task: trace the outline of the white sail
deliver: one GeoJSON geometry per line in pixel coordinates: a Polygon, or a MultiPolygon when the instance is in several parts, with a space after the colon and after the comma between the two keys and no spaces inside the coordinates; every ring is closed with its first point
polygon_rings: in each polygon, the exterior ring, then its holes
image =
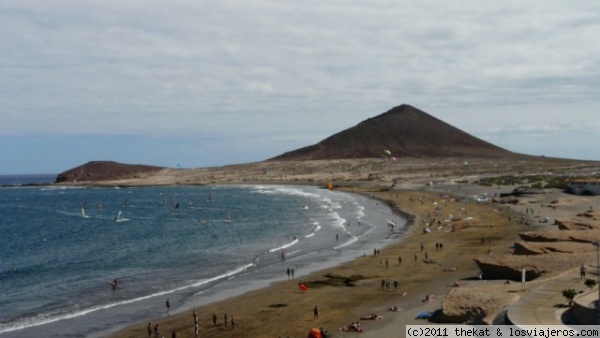
{"type": "Polygon", "coordinates": [[[129,219],[127,218],[123,218],[122,215],[122,211],[119,211],[117,216],[115,218],[115,222],[122,222],[129,221],[129,219]]]}

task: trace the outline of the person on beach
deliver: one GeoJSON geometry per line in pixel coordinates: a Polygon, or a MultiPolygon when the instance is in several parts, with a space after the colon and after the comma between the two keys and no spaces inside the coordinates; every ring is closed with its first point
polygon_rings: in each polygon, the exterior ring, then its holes
{"type": "Polygon", "coordinates": [[[233,331],[235,323],[234,319],[234,315],[232,313],[231,315],[230,324],[231,324],[231,328],[233,331]]]}
{"type": "Polygon", "coordinates": [[[318,305],[314,305],[316,306],[313,309],[313,319],[316,320],[319,318],[319,310],[318,305]]]}
{"type": "Polygon", "coordinates": [[[194,310],[193,313],[193,319],[195,324],[196,324],[198,323],[197,314],[196,310],[194,310]]]}
{"type": "Polygon", "coordinates": [[[583,263],[580,268],[580,278],[584,278],[586,274],[586,268],[583,263]]]}
{"type": "Polygon", "coordinates": [[[177,336],[175,331],[173,330],[171,334],[171,338],[176,338],[177,336]]]}
{"type": "Polygon", "coordinates": [[[159,333],[160,335],[159,328],[159,324],[156,324],[154,327],[154,332],[155,338],[159,338],[159,333]]]}
{"type": "Polygon", "coordinates": [[[286,271],[288,279],[290,279],[291,273],[290,267],[289,269],[288,267],[286,271]]]}
{"type": "Polygon", "coordinates": [[[214,328],[215,327],[217,326],[217,317],[216,313],[213,313],[212,318],[214,328]]]}
{"type": "Polygon", "coordinates": [[[431,294],[427,294],[423,300],[423,302],[429,302],[434,301],[434,295],[431,294]]]}
{"type": "Polygon", "coordinates": [[[170,303],[170,299],[168,297],[165,303],[167,314],[169,317],[170,315],[170,307],[171,307],[170,303]]]}
{"type": "Polygon", "coordinates": [[[400,266],[402,263],[402,259],[400,255],[398,258],[398,262],[400,266]]]}
{"type": "Polygon", "coordinates": [[[118,288],[118,284],[117,279],[113,279],[112,283],[111,281],[111,286],[112,290],[116,290],[118,288]]]}
{"type": "Polygon", "coordinates": [[[228,325],[228,317],[226,313],[224,315],[224,325],[227,329],[228,325]]]}
{"type": "Polygon", "coordinates": [[[150,338],[152,335],[152,327],[151,322],[149,322],[147,328],[148,338],[150,338]]]}

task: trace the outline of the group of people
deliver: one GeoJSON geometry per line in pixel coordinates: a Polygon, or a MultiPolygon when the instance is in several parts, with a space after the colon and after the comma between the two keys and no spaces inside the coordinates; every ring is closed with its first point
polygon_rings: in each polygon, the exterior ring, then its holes
{"type": "Polygon", "coordinates": [[[376,313],[372,313],[368,316],[362,317],[361,320],[378,320],[383,318],[383,317],[376,314],[376,313]]]}
{"type": "Polygon", "coordinates": [[[359,333],[363,331],[359,321],[355,322],[353,322],[349,325],[345,326],[339,328],[339,331],[350,332],[357,332],[359,333]]]}
{"type": "MultiPolygon", "coordinates": [[[[158,323],[153,326],[151,322],[148,322],[147,328],[148,338],[156,338],[163,337],[160,334],[160,327],[158,323]]],[[[224,316],[224,327],[234,329],[235,323],[234,315],[225,313],[224,316]]],[[[192,316],[193,320],[195,337],[199,337],[199,333],[200,329],[197,311],[193,309],[192,316]]],[[[165,304],[167,311],[167,315],[170,315],[170,309],[171,305],[169,297],[166,299],[165,304]]],[[[214,328],[218,325],[217,321],[217,317],[216,313],[213,313],[212,317],[212,321],[214,328]]],[[[171,333],[171,338],[177,338],[177,333],[173,330],[171,333]]]]}
{"type": "MultiPolygon", "coordinates": [[[[147,327],[148,337],[149,338],[151,338],[154,333],[154,338],[160,338],[160,329],[159,324],[155,324],[153,328],[151,322],[149,322],[147,327]]],[[[177,334],[176,331],[173,330],[171,333],[171,338],[177,338],[177,334]]]]}
{"type": "Polygon", "coordinates": [[[395,290],[398,288],[399,284],[400,283],[396,280],[395,280],[392,282],[382,279],[381,282],[381,289],[385,289],[386,291],[390,291],[392,286],[392,284],[395,290]]]}

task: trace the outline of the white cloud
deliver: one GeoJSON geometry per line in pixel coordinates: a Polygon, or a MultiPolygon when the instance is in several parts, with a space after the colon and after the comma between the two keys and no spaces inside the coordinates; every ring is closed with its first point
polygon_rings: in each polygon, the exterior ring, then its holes
{"type": "Polygon", "coordinates": [[[26,0],[0,2],[0,107],[3,116],[0,131],[2,135],[141,134],[153,133],[158,135],[210,133],[237,134],[260,131],[265,140],[275,139],[283,131],[311,143],[405,102],[465,130],[486,135],[545,125],[551,130],[594,120],[600,105],[596,98],[600,84],[600,45],[593,43],[600,28],[600,9],[588,1],[555,2],[537,1],[527,2],[431,1],[421,2],[369,1],[171,1],[37,1],[26,0]]]}

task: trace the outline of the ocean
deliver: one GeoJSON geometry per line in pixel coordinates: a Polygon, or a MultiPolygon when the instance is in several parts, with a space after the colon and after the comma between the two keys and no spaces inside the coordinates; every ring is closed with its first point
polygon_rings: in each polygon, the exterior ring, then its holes
{"type": "Polygon", "coordinates": [[[26,175],[0,175],[0,186],[15,186],[31,184],[49,184],[55,182],[57,175],[55,174],[28,174],[26,175]]]}
{"type": "Polygon", "coordinates": [[[397,222],[396,232],[405,232],[405,221],[381,203],[363,196],[307,186],[250,185],[117,188],[18,186],[0,187],[0,337],[103,337],[122,327],[165,315],[165,299],[170,298],[173,314],[255,289],[286,278],[286,268],[293,268],[297,277],[371,253],[373,249],[391,243],[387,218],[397,222]],[[115,278],[119,284],[114,291],[110,284],[115,278]]]}

